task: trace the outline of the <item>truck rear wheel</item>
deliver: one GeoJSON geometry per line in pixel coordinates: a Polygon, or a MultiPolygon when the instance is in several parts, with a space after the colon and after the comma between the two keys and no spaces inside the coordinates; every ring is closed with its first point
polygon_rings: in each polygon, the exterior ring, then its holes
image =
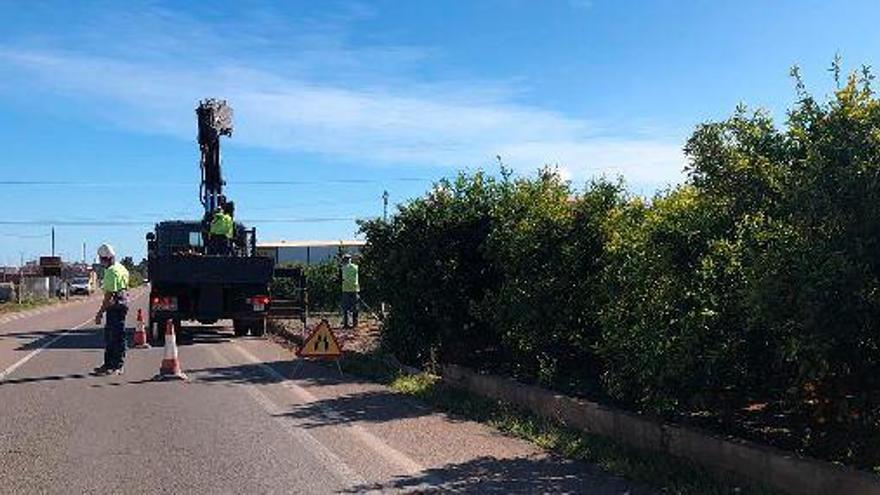
{"type": "Polygon", "coordinates": [[[164,346],[165,342],[165,334],[166,320],[162,319],[155,320],[155,329],[154,327],[155,334],[151,345],[158,347],[160,346],[164,346]]]}
{"type": "Polygon", "coordinates": [[[237,319],[233,321],[233,330],[235,336],[239,337],[247,335],[248,331],[248,326],[246,321],[237,319]]]}
{"type": "Polygon", "coordinates": [[[266,326],[266,319],[260,319],[252,322],[250,328],[251,333],[253,336],[260,337],[265,334],[266,326]]]}
{"type": "MultiPolygon", "coordinates": [[[[156,321],[156,331],[155,342],[151,345],[158,346],[165,346],[165,332],[168,319],[161,319],[156,321]]],[[[175,333],[175,341],[177,344],[181,344],[183,339],[182,336],[183,331],[181,325],[181,320],[177,318],[172,320],[175,333]]]]}

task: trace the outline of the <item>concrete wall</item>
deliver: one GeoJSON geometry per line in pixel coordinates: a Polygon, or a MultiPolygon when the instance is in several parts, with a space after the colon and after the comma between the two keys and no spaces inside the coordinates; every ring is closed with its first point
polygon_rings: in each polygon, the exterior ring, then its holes
{"type": "Polygon", "coordinates": [[[613,438],[638,448],[660,451],[687,459],[719,471],[726,471],[798,495],[846,494],[851,495],[880,495],[880,477],[829,463],[801,457],[791,453],[745,441],[719,438],[698,430],[664,423],[588,401],[567,397],[538,387],[521,384],[511,379],[476,373],[460,366],[445,365],[442,372],[444,382],[480,395],[514,404],[582,431],[613,438]]]}
{"type": "Polygon", "coordinates": [[[46,299],[55,294],[50,291],[50,277],[24,277],[22,280],[22,294],[23,298],[46,299]]]}

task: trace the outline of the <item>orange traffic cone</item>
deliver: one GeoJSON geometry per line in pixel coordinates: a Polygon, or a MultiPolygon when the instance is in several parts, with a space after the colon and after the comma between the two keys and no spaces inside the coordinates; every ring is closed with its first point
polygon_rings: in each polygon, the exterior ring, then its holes
{"type": "Polygon", "coordinates": [[[139,308],[137,312],[137,322],[135,331],[134,336],[134,347],[141,349],[148,349],[151,347],[147,342],[147,337],[144,326],[143,314],[142,309],[139,308]]]}
{"type": "Polygon", "coordinates": [[[186,380],[187,377],[181,370],[175,336],[173,322],[169,319],[166,323],[165,338],[164,358],[161,364],[159,373],[156,378],[159,379],[171,379],[186,380]]]}

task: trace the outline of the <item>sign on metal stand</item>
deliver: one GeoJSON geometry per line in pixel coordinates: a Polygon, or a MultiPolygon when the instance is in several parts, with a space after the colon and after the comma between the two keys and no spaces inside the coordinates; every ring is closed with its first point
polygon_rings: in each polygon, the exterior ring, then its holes
{"type": "Polygon", "coordinates": [[[40,265],[42,276],[49,277],[55,276],[60,277],[62,265],[61,258],[56,256],[41,256],[39,259],[39,267],[40,265]]]}
{"type": "MultiPolygon", "coordinates": [[[[310,359],[335,360],[341,376],[342,372],[338,360],[342,354],[342,346],[331,329],[329,323],[326,319],[322,319],[312,330],[306,338],[296,354],[301,359],[310,359]]],[[[296,371],[302,366],[301,362],[296,371]]]]}

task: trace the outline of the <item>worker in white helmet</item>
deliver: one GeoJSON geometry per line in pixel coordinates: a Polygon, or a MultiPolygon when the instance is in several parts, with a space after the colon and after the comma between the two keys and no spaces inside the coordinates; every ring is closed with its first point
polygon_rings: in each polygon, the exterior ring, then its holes
{"type": "Polygon", "coordinates": [[[101,306],[95,316],[95,324],[101,324],[102,316],[106,313],[104,332],[105,347],[104,364],[94,370],[97,375],[122,374],[126,349],[125,334],[125,321],[128,309],[128,300],[129,272],[121,263],[116,262],[116,254],[112,246],[103,243],[98,249],[98,255],[100,263],[105,269],[102,284],[104,296],[101,306]]]}

